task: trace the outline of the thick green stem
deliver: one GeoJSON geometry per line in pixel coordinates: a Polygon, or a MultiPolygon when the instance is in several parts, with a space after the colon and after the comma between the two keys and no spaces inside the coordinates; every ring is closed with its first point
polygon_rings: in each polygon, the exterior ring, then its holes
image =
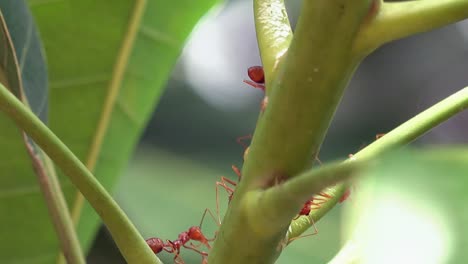
{"type": "MultiPolygon", "coordinates": [[[[351,159],[355,160],[368,159],[376,156],[384,152],[409,143],[419,137],[446,120],[460,112],[468,108],[468,87],[466,87],[429,108],[386,134],[354,155],[351,159]]],[[[345,184],[338,184],[330,191],[326,191],[334,198],[329,200],[319,209],[314,211],[307,217],[302,217],[297,220],[292,222],[290,231],[288,231],[288,237],[293,238],[299,236],[309,228],[312,219],[315,223],[332,208],[337,202],[346,189],[345,184]]]]}
{"type": "Polygon", "coordinates": [[[122,210],[109,194],[84,165],[60,140],[49,128],[45,125],[26,107],[12,94],[2,85],[0,85],[0,110],[4,112],[42,148],[87,199],[99,215],[110,232],[122,254],[128,263],[161,263],[148,246],[134,226],[122,210]]]}
{"type": "Polygon", "coordinates": [[[468,0],[422,0],[420,1],[411,1],[382,3],[380,10],[376,10],[376,16],[363,27],[357,40],[355,49],[368,53],[383,44],[395,40],[451,24],[464,19],[468,18],[468,0]]]}
{"type": "MultiPolygon", "coordinates": [[[[249,155],[244,165],[242,179],[231,202],[209,258],[209,263],[273,263],[280,253],[277,247],[287,230],[290,219],[276,224],[277,230],[256,230],[257,225],[251,222],[258,220],[249,218],[247,213],[252,205],[244,200],[246,194],[250,191],[269,187],[275,184],[275,181],[294,176],[305,170],[315,158],[343,93],[345,87],[362,56],[352,53],[355,37],[370,7],[371,0],[350,1],[346,0],[319,0],[315,1],[304,1],[302,10],[291,45],[284,60],[280,65],[267,89],[271,89],[268,106],[259,121],[252,142],[249,155]]],[[[269,14],[256,14],[257,16],[269,14]]]]}
{"type": "MultiPolygon", "coordinates": [[[[293,36],[292,31],[284,3],[284,0],[255,0],[254,4],[255,24],[259,48],[266,79],[266,84],[269,84],[272,80],[273,74],[277,68],[281,59],[284,57],[288,49],[293,36]]],[[[267,96],[270,93],[271,89],[266,89],[267,96]]]]}

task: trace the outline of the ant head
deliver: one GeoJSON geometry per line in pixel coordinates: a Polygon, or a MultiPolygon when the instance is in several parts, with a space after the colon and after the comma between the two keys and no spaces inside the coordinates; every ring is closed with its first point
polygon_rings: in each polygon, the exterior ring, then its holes
{"type": "Polygon", "coordinates": [[[265,82],[264,75],[263,67],[261,66],[253,66],[248,68],[248,75],[250,79],[254,82],[259,84],[263,84],[265,82]]]}
{"type": "Polygon", "coordinates": [[[204,240],[204,236],[199,226],[193,226],[189,228],[188,232],[188,236],[193,240],[200,241],[200,240],[204,240]]]}
{"type": "Polygon", "coordinates": [[[146,242],[151,249],[156,254],[160,253],[163,249],[164,247],[164,243],[161,239],[153,237],[153,238],[146,239],[146,242]]]}

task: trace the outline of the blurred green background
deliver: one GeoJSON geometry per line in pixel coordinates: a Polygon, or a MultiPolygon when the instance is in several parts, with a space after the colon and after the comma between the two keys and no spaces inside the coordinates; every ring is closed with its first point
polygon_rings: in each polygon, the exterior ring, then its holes
{"type": "MultiPolygon", "coordinates": [[[[260,64],[255,38],[251,0],[233,0],[206,16],[193,33],[173,73],[162,98],[126,172],[122,176],[114,193],[119,202],[146,237],[155,236],[167,239],[175,239],[179,233],[198,223],[205,208],[215,209],[215,182],[223,175],[236,180],[230,164],[241,166],[243,150],[235,138],[252,133],[258,113],[262,93],[243,84],[248,66],[260,64]]],[[[386,132],[467,84],[468,49],[466,44],[468,39],[468,22],[454,25],[385,45],[364,61],[350,84],[323,146],[320,158],[324,162],[338,158],[343,158],[373,141],[376,134],[386,132]]],[[[336,208],[318,224],[319,234],[295,241],[284,252],[277,263],[304,263],[305,258],[309,263],[324,263],[336,253],[340,244],[340,207],[349,205],[345,204],[336,208]]],[[[414,144],[418,145],[460,143],[467,143],[468,114],[462,113],[427,134],[414,144]]],[[[88,259],[90,263],[124,263],[106,231],[103,227],[95,241],[88,259]]],[[[300,0],[287,1],[291,22],[295,23],[300,6],[300,0]]],[[[217,225],[208,218],[203,227],[210,237],[217,225]]],[[[199,263],[199,256],[183,253],[184,260],[188,263],[199,263]]],[[[220,201],[221,208],[227,208],[226,195],[221,191],[223,197],[220,201]]],[[[170,264],[171,255],[163,255],[162,259],[170,264]]]]}

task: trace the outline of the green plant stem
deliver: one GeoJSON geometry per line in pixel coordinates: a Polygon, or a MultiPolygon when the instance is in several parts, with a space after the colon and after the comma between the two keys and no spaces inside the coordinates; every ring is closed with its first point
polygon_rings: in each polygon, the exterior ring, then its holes
{"type": "Polygon", "coordinates": [[[70,214],[54,169],[49,159],[27,136],[23,131],[23,136],[26,148],[31,158],[34,169],[38,179],[39,185],[46,201],[47,207],[61,246],[65,258],[69,264],[82,264],[86,263],[74,227],[70,214]]]}
{"type": "MultiPolygon", "coordinates": [[[[383,136],[357,153],[353,155],[352,159],[357,161],[363,159],[368,159],[395,148],[407,144],[416,139],[446,120],[460,112],[468,108],[468,87],[466,87],[436,104],[407,121],[383,136]]],[[[326,192],[334,197],[322,205],[320,209],[312,211],[308,217],[302,217],[297,220],[292,222],[290,230],[288,232],[287,237],[292,238],[299,236],[311,226],[310,221],[316,222],[332,208],[334,207],[346,189],[346,184],[338,184],[330,191],[326,192]]]]}
{"type": "Polygon", "coordinates": [[[286,233],[291,218],[275,226],[282,226],[275,230],[256,230],[257,225],[251,222],[258,220],[248,217],[249,206],[256,206],[245,202],[244,198],[249,191],[267,188],[275,184],[275,181],[295,176],[306,169],[315,158],[346,86],[361,57],[352,53],[355,37],[369,9],[371,0],[350,1],[346,0],[319,0],[315,1],[304,1],[303,6],[294,37],[285,59],[278,67],[277,74],[268,85],[268,89],[272,89],[268,105],[258,123],[250,148],[250,152],[244,164],[241,182],[237,187],[212,250],[209,256],[209,263],[273,263],[279,255],[278,245],[286,233]]]}
{"type": "Polygon", "coordinates": [[[421,1],[383,2],[377,14],[371,22],[366,24],[360,33],[356,43],[356,49],[369,53],[376,48],[385,43],[412,35],[448,25],[464,19],[468,18],[468,0],[421,0],[421,1]]]}
{"type": "Polygon", "coordinates": [[[258,225],[255,229],[264,232],[267,230],[276,230],[282,227],[286,221],[288,223],[297,213],[303,204],[313,195],[319,192],[324,188],[340,181],[344,181],[350,179],[353,175],[364,167],[370,165],[368,161],[362,161],[344,162],[340,161],[324,165],[316,169],[312,169],[302,173],[283,184],[277,185],[265,191],[254,191],[246,197],[246,203],[249,204],[248,209],[248,217],[252,219],[257,219],[251,223],[258,225]]]}
{"type": "Polygon", "coordinates": [[[120,251],[128,263],[161,263],[148,246],[135,227],[128,218],[123,211],[91,173],[84,165],[60,140],[49,128],[45,125],[26,107],[12,94],[2,85],[0,85],[0,109],[4,112],[42,148],[87,199],[99,215],[107,227],[120,251]]]}
{"type": "MultiPolygon", "coordinates": [[[[259,49],[265,74],[266,84],[271,83],[274,71],[276,70],[280,60],[284,57],[288,49],[293,36],[286,9],[284,2],[284,0],[254,0],[254,7],[255,23],[259,49]]],[[[267,96],[272,89],[266,89],[267,96]]]]}

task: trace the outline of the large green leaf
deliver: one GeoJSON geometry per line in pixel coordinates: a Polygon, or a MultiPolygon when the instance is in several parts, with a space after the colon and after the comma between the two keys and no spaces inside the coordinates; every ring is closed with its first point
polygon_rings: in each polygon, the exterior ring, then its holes
{"type": "MultiPolygon", "coordinates": [[[[22,249],[18,246],[31,248],[33,252],[40,253],[42,245],[36,246],[35,241],[30,239],[31,234],[42,234],[42,232],[50,232],[54,237],[55,233],[50,224],[47,210],[38,186],[38,182],[32,168],[32,161],[27,153],[21,133],[10,120],[1,117],[0,122],[0,145],[2,149],[0,156],[0,211],[1,218],[0,235],[3,244],[0,248],[0,258],[2,262],[8,263],[22,255],[22,249]],[[22,219],[33,219],[38,218],[38,222],[20,221],[22,219]],[[22,222],[28,224],[28,230],[23,230],[22,222]],[[36,200],[35,204],[31,204],[31,200],[36,200]]],[[[40,41],[31,15],[24,1],[6,0],[0,2],[0,9],[2,13],[0,39],[0,54],[2,81],[17,97],[30,106],[34,113],[46,123],[47,115],[47,74],[40,41]]],[[[35,149],[31,155],[38,155],[34,163],[41,163],[40,150],[34,146],[33,141],[27,141],[29,146],[35,149]]]]}
{"type": "Polygon", "coordinates": [[[468,183],[468,148],[456,148],[454,149],[436,149],[428,151],[402,151],[385,158],[380,165],[369,170],[364,174],[364,178],[356,184],[356,194],[352,196],[350,201],[354,205],[348,207],[349,211],[344,219],[348,229],[349,237],[353,237],[353,250],[359,257],[358,263],[465,263],[468,256],[468,240],[467,211],[468,195],[466,187],[468,183]]]}
{"type": "MultiPolygon", "coordinates": [[[[49,104],[49,126],[95,173],[104,186],[111,189],[125,165],[161,93],[163,87],[188,35],[198,20],[217,0],[142,1],[86,0],[55,1],[29,0],[29,4],[39,28],[43,41],[48,60],[50,85],[49,104]]],[[[1,236],[0,258],[2,263],[53,263],[58,252],[58,243],[52,227],[28,157],[21,142],[18,131],[11,122],[0,120],[2,152],[5,156],[0,163],[0,190],[1,236]]],[[[86,205],[83,210],[75,210],[80,216],[78,231],[83,245],[88,248],[99,223],[98,217],[90,207],[86,205]]],[[[71,208],[77,208],[76,191],[65,177],[61,176],[62,185],[71,208]]],[[[36,60],[25,60],[25,64],[33,66],[36,60]]],[[[29,41],[18,39],[19,43],[29,41]]],[[[32,98],[41,98],[38,94],[32,98]]]]}

